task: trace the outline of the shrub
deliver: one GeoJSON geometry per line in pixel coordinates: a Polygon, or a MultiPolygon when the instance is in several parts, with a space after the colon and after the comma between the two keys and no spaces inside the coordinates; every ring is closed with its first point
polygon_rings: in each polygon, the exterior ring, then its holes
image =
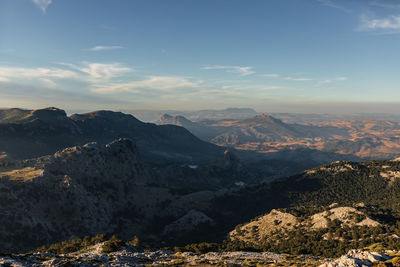
{"type": "Polygon", "coordinates": [[[138,236],[135,235],[133,239],[131,241],[127,242],[127,245],[136,246],[134,247],[139,247],[141,242],[138,236]]]}
{"type": "Polygon", "coordinates": [[[126,243],[121,240],[115,235],[114,234],[111,238],[104,243],[101,252],[104,253],[109,253],[117,251],[120,247],[126,245],[124,244],[126,243]]]}

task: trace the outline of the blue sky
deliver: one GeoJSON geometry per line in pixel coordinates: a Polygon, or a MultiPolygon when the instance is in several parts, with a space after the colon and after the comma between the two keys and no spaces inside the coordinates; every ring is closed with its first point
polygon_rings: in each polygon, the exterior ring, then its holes
{"type": "Polygon", "coordinates": [[[57,106],[68,110],[115,109],[195,109],[237,107],[251,107],[260,111],[317,112],[383,112],[396,111],[400,98],[400,41],[400,0],[189,0],[0,0],[0,107],[17,107],[35,108],[47,106],[57,106]]]}

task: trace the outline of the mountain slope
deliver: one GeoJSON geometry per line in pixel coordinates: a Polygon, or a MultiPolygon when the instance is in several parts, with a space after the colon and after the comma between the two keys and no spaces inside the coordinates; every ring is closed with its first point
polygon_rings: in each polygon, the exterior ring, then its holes
{"type": "MultiPolygon", "coordinates": [[[[222,193],[246,184],[256,183],[260,178],[258,173],[241,165],[229,152],[220,155],[220,159],[214,163],[196,166],[182,166],[174,164],[160,166],[142,162],[137,146],[130,139],[119,139],[108,144],[90,143],[85,145],[66,148],[51,155],[33,159],[18,161],[3,159],[0,163],[0,252],[22,251],[52,242],[70,239],[77,236],[94,235],[102,233],[115,233],[126,239],[136,235],[152,238],[152,242],[160,242],[163,238],[170,240],[186,234],[191,228],[179,227],[179,236],[168,235],[181,219],[185,222],[200,214],[204,218],[208,217],[202,213],[209,209],[211,200],[222,193]]],[[[212,223],[212,219],[205,222],[212,223]]]]}
{"type": "Polygon", "coordinates": [[[12,163],[2,169],[0,183],[2,193],[0,225],[0,247],[3,252],[17,249],[22,250],[58,239],[68,239],[72,236],[77,236],[92,233],[106,232],[116,227],[127,216],[135,214],[135,209],[124,209],[132,202],[133,192],[133,185],[148,180],[150,176],[143,165],[138,160],[137,150],[129,140],[119,140],[103,147],[95,144],[89,144],[82,147],[73,147],[39,159],[12,163]],[[112,218],[122,212],[127,213],[113,222],[112,218]]]}

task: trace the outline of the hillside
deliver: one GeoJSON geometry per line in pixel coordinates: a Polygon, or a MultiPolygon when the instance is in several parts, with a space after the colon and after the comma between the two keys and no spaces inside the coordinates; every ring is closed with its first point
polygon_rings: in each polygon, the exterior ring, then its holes
{"type": "Polygon", "coordinates": [[[352,162],[337,162],[308,170],[297,175],[266,184],[254,186],[249,186],[216,198],[213,202],[213,207],[207,214],[215,220],[215,229],[221,233],[220,240],[224,239],[222,234],[232,231],[234,238],[222,247],[229,250],[240,250],[253,249],[297,254],[310,253],[314,255],[337,256],[345,253],[347,249],[358,248],[381,242],[390,248],[400,249],[400,240],[395,236],[400,236],[400,228],[398,222],[400,218],[400,185],[399,174],[400,168],[399,161],[394,161],[375,161],[358,163],[352,162]],[[353,238],[353,233],[357,236],[370,236],[358,241],[353,238]],[[326,235],[331,238],[325,240],[326,235]],[[251,223],[242,224],[247,221],[251,223]]]}
{"type": "Polygon", "coordinates": [[[141,160],[138,149],[129,139],[121,139],[106,145],[94,143],[64,149],[52,155],[23,161],[3,160],[0,167],[0,186],[2,202],[0,219],[1,251],[22,251],[46,244],[86,235],[117,234],[126,241],[136,234],[146,243],[158,247],[162,244],[177,246],[195,242],[219,242],[218,250],[234,250],[253,249],[296,254],[309,253],[326,256],[337,256],[352,248],[361,248],[381,241],[391,248],[400,249],[400,244],[394,235],[400,236],[400,228],[397,222],[400,218],[400,161],[337,162],[311,169],[293,176],[268,183],[259,184],[265,177],[266,173],[242,163],[228,150],[215,163],[193,166],[171,164],[163,166],[148,164],[141,160]],[[231,231],[231,240],[223,241],[231,231]],[[371,236],[357,240],[353,236],[371,236]]]}
{"type": "Polygon", "coordinates": [[[11,158],[22,159],[47,155],[69,146],[80,145],[90,142],[108,143],[118,138],[129,138],[135,141],[144,159],[149,161],[161,163],[169,162],[196,163],[213,162],[225,149],[199,140],[184,128],[175,126],[158,126],[154,124],[141,122],[132,116],[118,112],[106,111],[99,111],[83,114],[75,114],[68,117],[64,111],[56,108],[49,108],[40,110],[22,110],[16,109],[4,110],[0,111],[0,151],[7,153],[11,158]]]}
{"type": "Polygon", "coordinates": [[[0,219],[0,252],[23,251],[45,244],[68,239],[75,236],[95,235],[102,233],[116,233],[125,239],[138,234],[149,242],[159,243],[164,239],[173,240],[182,238],[190,240],[191,236],[185,234],[193,230],[192,225],[214,222],[205,213],[210,207],[210,201],[219,195],[247,184],[255,184],[261,179],[266,179],[262,174],[243,165],[228,151],[220,155],[219,159],[213,163],[195,166],[179,165],[173,164],[160,166],[147,163],[143,161],[135,144],[130,139],[119,139],[108,144],[90,143],[61,150],[52,155],[22,161],[6,160],[0,161],[0,190],[1,194],[0,219]]]}
{"type": "Polygon", "coordinates": [[[303,206],[311,207],[314,206],[327,206],[333,203],[338,203],[341,205],[351,205],[362,202],[366,204],[377,205],[382,208],[389,209],[395,212],[400,211],[399,196],[397,193],[400,189],[400,181],[397,174],[400,170],[400,161],[386,161],[354,162],[345,161],[332,163],[308,170],[287,178],[278,180],[268,184],[261,185],[254,187],[250,186],[241,190],[234,195],[227,195],[225,199],[221,199],[220,204],[229,209],[228,202],[232,203],[236,203],[235,208],[243,217],[251,212],[245,207],[249,206],[253,207],[252,212],[258,212],[261,214],[274,208],[281,208],[303,206]]]}
{"type": "Polygon", "coordinates": [[[387,242],[398,249],[400,245],[397,234],[399,233],[400,229],[381,223],[374,219],[370,218],[367,214],[370,208],[362,205],[354,207],[337,206],[335,204],[329,207],[324,207],[323,211],[317,211],[313,214],[300,214],[298,210],[294,209],[280,210],[272,210],[267,214],[259,217],[246,224],[237,226],[234,230],[229,233],[229,241],[234,246],[242,246],[271,251],[277,251],[294,254],[307,253],[311,253],[315,255],[330,256],[337,256],[352,248],[362,248],[374,243],[383,242],[387,242]]]}
{"type": "MultiPolygon", "coordinates": [[[[297,175],[268,183],[246,186],[217,196],[211,200],[212,205],[207,209],[203,209],[204,214],[213,219],[213,226],[201,227],[189,234],[201,241],[218,242],[222,251],[252,250],[271,251],[282,253],[298,254],[307,253],[329,257],[338,256],[345,253],[348,249],[361,248],[380,242],[393,249],[400,249],[400,240],[395,236],[400,236],[400,227],[397,222],[400,218],[400,185],[399,174],[400,168],[399,161],[375,161],[359,163],[346,162],[337,162],[302,172],[297,175]],[[237,238],[229,241],[225,240],[226,234],[235,229],[242,229],[243,240],[237,238]],[[353,233],[357,236],[369,236],[358,241],[353,238],[353,233]],[[260,225],[266,225],[269,229],[257,231],[260,225]],[[326,235],[331,238],[325,240],[326,235]],[[251,221],[248,225],[242,224],[251,221]],[[258,242],[249,242],[251,239],[258,242]]],[[[180,244],[188,243],[189,239],[180,239],[180,244]]],[[[182,249],[191,249],[196,246],[188,245],[182,249]]]]}

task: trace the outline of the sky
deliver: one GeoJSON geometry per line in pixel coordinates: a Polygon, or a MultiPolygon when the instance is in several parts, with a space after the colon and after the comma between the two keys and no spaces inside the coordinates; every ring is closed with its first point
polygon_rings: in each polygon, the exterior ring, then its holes
{"type": "Polygon", "coordinates": [[[177,110],[216,109],[231,107],[250,107],[262,112],[305,112],[309,113],[336,112],[385,112],[400,113],[400,0],[166,0],[0,0],[0,107],[39,108],[49,106],[56,106],[67,110],[128,109],[173,109],[177,110]]]}

